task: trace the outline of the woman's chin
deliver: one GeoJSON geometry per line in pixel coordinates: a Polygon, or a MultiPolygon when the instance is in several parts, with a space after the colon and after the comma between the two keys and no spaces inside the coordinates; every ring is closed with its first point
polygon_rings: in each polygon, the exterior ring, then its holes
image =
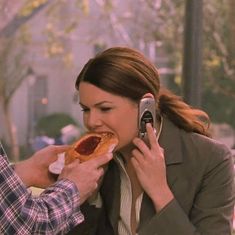
{"type": "Polygon", "coordinates": [[[131,143],[129,144],[124,146],[120,146],[118,145],[115,149],[115,153],[117,151],[123,154],[123,155],[130,154],[131,154],[131,153],[134,148],[137,148],[131,143]]]}

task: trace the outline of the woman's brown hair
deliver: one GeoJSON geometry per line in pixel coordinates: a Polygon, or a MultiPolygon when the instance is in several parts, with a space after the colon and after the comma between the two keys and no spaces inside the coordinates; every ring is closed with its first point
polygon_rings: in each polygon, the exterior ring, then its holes
{"type": "Polygon", "coordinates": [[[145,93],[151,93],[154,95],[156,102],[156,107],[157,113],[170,119],[174,124],[188,132],[195,132],[203,135],[210,136],[208,129],[210,120],[208,116],[203,110],[195,109],[186,104],[182,99],[165,88],[160,87],[159,75],[155,66],[142,54],[135,49],[124,47],[114,47],[104,51],[88,61],[78,76],[76,82],[76,88],[79,89],[79,85],[81,81],[87,82],[94,85],[99,88],[113,94],[126,97],[137,103],[138,103],[145,93]]]}

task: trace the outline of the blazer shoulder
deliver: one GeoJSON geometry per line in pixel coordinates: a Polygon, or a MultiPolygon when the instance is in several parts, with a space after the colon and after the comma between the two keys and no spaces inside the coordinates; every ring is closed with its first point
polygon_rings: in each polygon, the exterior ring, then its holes
{"type": "Polygon", "coordinates": [[[212,138],[207,137],[196,133],[184,133],[186,132],[182,133],[182,138],[186,144],[190,146],[191,150],[196,152],[198,156],[203,156],[204,160],[208,159],[209,161],[211,160],[215,162],[219,161],[218,162],[226,160],[233,161],[232,153],[231,149],[228,146],[221,142],[212,138]]]}

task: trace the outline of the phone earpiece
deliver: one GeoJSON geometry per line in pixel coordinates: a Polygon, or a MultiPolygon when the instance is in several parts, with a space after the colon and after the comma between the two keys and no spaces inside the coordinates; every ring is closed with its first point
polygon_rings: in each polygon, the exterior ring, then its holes
{"type": "Polygon", "coordinates": [[[138,124],[139,122],[139,136],[140,138],[144,138],[146,135],[146,123],[151,123],[151,124],[155,129],[156,119],[156,113],[155,104],[155,100],[152,96],[150,97],[145,97],[140,100],[139,107],[138,124]]]}

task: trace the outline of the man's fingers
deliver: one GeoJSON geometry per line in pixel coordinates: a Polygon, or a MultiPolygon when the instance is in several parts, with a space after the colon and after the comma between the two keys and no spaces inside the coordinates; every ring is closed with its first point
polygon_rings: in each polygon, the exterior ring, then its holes
{"type": "Polygon", "coordinates": [[[68,168],[73,168],[74,167],[81,162],[80,161],[79,159],[76,159],[70,163],[64,166],[68,168]]]}
{"type": "Polygon", "coordinates": [[[98,178],[100,178],[104,173],[104,169],[103,168],[99,168],[97,169],[98,173],[98,178]]]}
{"type": "Polygon", "coordinates": [[[66,151],[67,149],[68,151],[69,145],[55,145],[53,146],[54,148],[56,153],[61,153],[66,151]]]}
{"type": "Polygon", "coordinates": [[[98,168],[107,163],[111,160],[113,156],[112,153],[107,154],[102,156],[99,156],[91,160],[92,162],[93,160],[93,162],[97,168],[98,168]]]}

